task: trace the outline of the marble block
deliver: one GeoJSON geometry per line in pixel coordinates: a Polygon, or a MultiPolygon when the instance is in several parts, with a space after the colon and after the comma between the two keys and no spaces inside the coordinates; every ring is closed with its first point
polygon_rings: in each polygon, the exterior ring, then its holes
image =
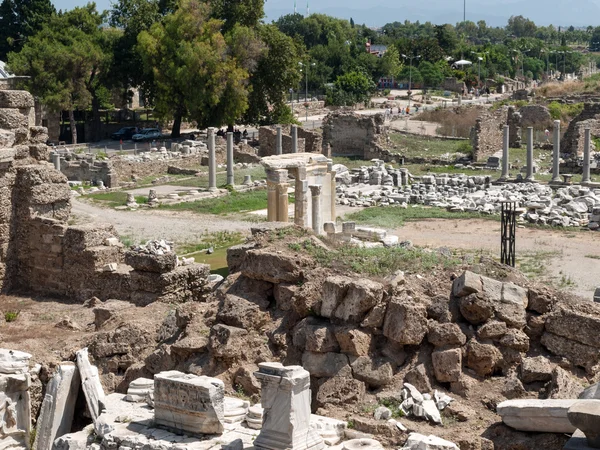
{"type": "Polygon", "coordinates": [[[254,443],[255,449],[278,450],[318,450],[324,448],[324,441],[315,430],[310,427],[311,406],[310,373],[300,366],[284,366],[279,363],[259,363],[259,371],[255,372],[255,376],[261,383],[261,403],[263,410],[263,422],[261,431],[254,443]]]}
{"type": "Polygon", "coordinates": [[[127,395],[124,400],[131,402],[145,402],[148,394],[152,394],[154,390],[154,380],[145,378],[137,378],[130,383],[128,387],[127,395]]]}
{"type": "Polygon", "coordinates": [[[224,397],[224,422],[228,424],[239,423],[243,422],[247,415],[249,406],[249,402],[238,398],[230,397],[224,397]]]}
{"type": "Polygon", "coordinates": [[[17,374],[28,373],[29,369],[29,360],[31,355],[27,353],[19,351],[6,349],[0,349],[0,374],[17,374]]]}
{"type": "Polygon", "coordinates": [[[263,414],[264,410],[260,404],[257,404],[250,407],[246,416],[246,424],[249,428],[254,429],[260,430],[262,427],[262,422],[263,414]]]}
{"type": "Polygon", "coordinates": [[[76,358],[77,366],[81,380],[82,388],[90,414],[94,423],[105,408],[104,403],[105,394],[100,381],[97,367],[90,364],[88,354],[88,349],[84,348],[76,352],[76,358]]]}
{"type": "Polygon", "coordinates": [[[0,448],[29,448],[29,439],[31,428],[31,407],[29,390],[31,383],[28,366],[31,355],[22,352],[0,349],[0,448]]]}
{"type": "Polygon", "coordinates": [[[600,448],[600,400],[583,400],[575,403],[568,409],[568,418],[571,424],[583,432],[587,439],[587,444],[593,448],[600,448]]]}
{"type": "Polygon", "coordinates": [[[497,407],[497,413],[501,416],[504,423],[512,428],[522,431],[559,433],[572,433],[577,429],[569,421],[567,414],[570,407],[575,403],[582,400],[572,399],[564,400],[560,399],[548,400],[522,399],[524,400],[510,400],[500,403],[497,407]]]}
{"type": "Polygon", "coordinates": [[[347,426],[347,422],[323,416],[312,414],[310,420],[310,425],[323,439],[325,443],[330,446],[335,445],[343,439],[345,435],[345,430],[347,426]]]}
{"type": "Polygon", "coordinates": [[[224,384],[220,379],[183,373],[178,371],[166,371],[154,376],[154,397],[155,419],[156,423],[180,431],[201,434],[221,434],[224,430],[224,384]]]}

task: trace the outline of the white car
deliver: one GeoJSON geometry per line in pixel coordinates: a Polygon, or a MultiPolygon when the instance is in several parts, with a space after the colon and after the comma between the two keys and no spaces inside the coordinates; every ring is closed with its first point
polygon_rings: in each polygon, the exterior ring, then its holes
{"type": "Polygon", "coordinates": [[[132,140],[135,141],[140,141],[158,139],[161,137],[161,133],[159,129],[155,128],[148,128],[140,131],[139,133],[132,136],[132,140]]]}

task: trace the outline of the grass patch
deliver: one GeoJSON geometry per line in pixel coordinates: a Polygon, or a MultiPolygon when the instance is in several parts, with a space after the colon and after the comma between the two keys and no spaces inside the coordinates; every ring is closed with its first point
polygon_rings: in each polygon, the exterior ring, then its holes
{"type": "Polygon", "coordinates": [[[12,322],[16,321],[20,313],[20,311],[6,311],[4,314],[4,318],[6,322],[12,322]]]}
{"type": "Polygon", "coordinates": [[[600,260],[600,255],[595,255],[589,254],[584,256],[587,258],[593,259],[600,260]]]}
{"type": "MultiPolygon", "coordinates": [[[[95,202],[101,203],[105,206],[112,207],[125,206],[127,201],[127,197],[128,193],[123,191],[119,191],[115,192],[111,192],[91,193],[86,196],[95,202]]],[[[142,204],[147,202],[147,196],[135,196],[135,199],[138,204],[142,204]]]]}
{"type": "MultiPolygon", "coordinates": [[[[266,174],[264,168],[261,166],[256,166],[251,168],[234,170],[234,180],[236,185],[240,185],[243,183],[245,175],[250,175],[253,181],[266,178],[266,174]]],[[[172,185],[189,187],[208,188],[208,174],[207,170],[203,170],[201,176],[188,177],[184,179],[171,181],[165,184],[172,185]]],[[[227,180],[227,175],[225,170],[217,172],[217,186],[225,187],[227,180]]]]}
{"type": "Polygon", "coordinates": [[[453,160],[456,153],[468,154],[467,149],[465,146],[466,141],[446,140],[432,139],[424,137],[401,134],[402,133],[390,133],[389,137],[398,148],[397,151],[407,158],[414,157],[430,157],[435,158],[446,157],[450,160],[453,160]]]}
{"type": "Polygon", "coordinates": [[[179,253],[186,254],[198,252],[213,247],[214,249],[225,248],[241,243],[244,238],[241,232],[217,231],[219,232],[206,233],[202,236],[200,242],[183,244],[179,246],[178,251],[179,253]]]}
{"type": "Polygon", "coordinates": [[[408,273],[419,273],[436,268],[452,268],[461,264],[461,260],[452,256],[445,256],[437,252],[415,247],[409,248],[394,247],[390,248],[364,248],[345,245],[328,250],[314,244],[310,238],[300,242],[300,247],[290,243],[291,248],[295,251],[299,248],[310,255],[322,266],[333,268],[351,270],[357,273],[375,276],[385,276],[397,270],[402,270],[408,273]]]}
{"type": "Polygon", "coordinates": [[[529,278],[534,279],[543,277],[547,272],[547,264],[550,260],[552,258],[558,255],[558,252],[550,251],[538,251],[534,252],[530,251],[528,252],[524,252],[518,257],[517,264],[518,269],[522,272],[529,278]]]}
{"type": "Polygon", "coordinates": [[[422,112],[411,120],[433,122],[439,125],[436,131],[437,135],[469,138],[471,129],[475,125],[476,121],[483,109],[479,106],[466,105],[466,106],[447,108],[438,108],[422,112]]]}
{"type": "Polygon", "coordinates": [[[391,229],[403,226],[406,221],[436,218],[443,219],[468,219],[479,218],[500,221],[499,216],[467,212],[450,212],[442,208],[430,207],[411,207],[405,208],[394,206],[388,206],[384,207],[375,207],[365,208],[359,211],[346,215],[346,220],[354,221],[360,224],[366,224],[384,228],[391,229]]]}
{"type": "MultiPolygon", "coordinates": [[[[214,198],[198,200],[198,201],[167,205],[159,205],[160,209],[180,211],[187,211],[204,214],[224,215],[225,214],[259,210],[267,208],[267,190],[256,190],[258,191],[234,192],[225,196],[214,198]]],[[[292,202],[292,197],[289,202],[292,202]]]]}

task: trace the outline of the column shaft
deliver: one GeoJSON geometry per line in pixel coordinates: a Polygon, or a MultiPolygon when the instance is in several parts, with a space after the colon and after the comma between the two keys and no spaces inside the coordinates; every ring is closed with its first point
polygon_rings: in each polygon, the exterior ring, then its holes
{"type": "Polygon", "coordinates": [[[553,139],[553,161],[552,182],[560,182],[560,128],[560,120],[554,120],[553,139]]]}
{"type": "Polygon", "coordinates": [[[527,130],[527,170],[526,181],[534,181],[534,173],[533,175],[534,170],[533,165],[534,165],[533,142],[533,127],[528,127],[527,130]]]}
{"type": "Polygon", "coordinates": [[[213,191],[217,189],[216,174],[216,166],[215,143],[215,129],[211,127],[208,130],[208,154],[209,176],[209,190],[213,191]]]}
{"type": "Polygon", "coordinates": [[[233,133],[228,131],[227,136],[227,185],[234,186],[235,183],[234,178],[234,170],[233,165],[234,167],[233,144],[233,133]]]}
{"type": "Polygon", "coordinates": [[[584,133],[585,133],[584,138],[583,168],[582,183],[590,183],[590,164],[591,142],[591,132],[590,128],[585,128],[584,133]]]}
{"type": "Polygon", "coordinates": [[[282,129],[281,125],[277,125],[276,128],[276,155],[281,155],[282,153],[282,129]]]}
{"type": "Polygon", "coordinates": [[[503,130],[503,136],[502,169],[502,173],[500,179],[504,181],[509,178],[509,136],[510,130],[508,125],[504,125],[503,130]]]}
{"type": "Polygon", "coordinates": [[[282,183],[277,185],[277,221],[282,222],[288,222],[289,215],[288,206],[289,206],[288,193],[289,183],[282,183]]]}
{"type": "Polygon", "coordinates": [[[292,148],[292,153],[298,153],[298,145],[297,130],[297,126],[292,124],[291,128],[292,148]]]}

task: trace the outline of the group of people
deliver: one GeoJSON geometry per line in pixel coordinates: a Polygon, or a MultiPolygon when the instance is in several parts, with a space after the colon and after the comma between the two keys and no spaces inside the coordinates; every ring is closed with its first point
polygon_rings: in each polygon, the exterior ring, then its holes
{"type": "MultiPolygon", "coordinates": [[[[247,139],[248,135],[246,128],[242,133],[239,129],[235,128],[233,132],[234,140],[238,141],[241,139],[247,139]]],[[[219,129],[215,135],[220,136],[226,139],[227,134],[227,130],[225,129],[219,129]]]]}
{"type": "MultiPolygon", "coordinates": [[[[475,95],[476,98],[478,98],[482,95],[486,94],[489,95],[490,91],[489,87],[486,86],[480,89],[471,87],[468,91],[469,94],[475,95]]],[[[463,86],[462,90],[462,94],[464,97],[465,93],[465,89],[463,86]]]]}
{"type": "MultiPolygon", "coordinates": [[[[404,116],[405,115],[410,115],[412,109],[408,106],[404,107],[406,108],[400,107],[394,107],[386,108],[385,113],[385,117],[390,117],[396,114],[404,116]]],[[[416,104],[414,107],[415,113],[418,113],[419,109],[419,108],[416,104]]]]}

